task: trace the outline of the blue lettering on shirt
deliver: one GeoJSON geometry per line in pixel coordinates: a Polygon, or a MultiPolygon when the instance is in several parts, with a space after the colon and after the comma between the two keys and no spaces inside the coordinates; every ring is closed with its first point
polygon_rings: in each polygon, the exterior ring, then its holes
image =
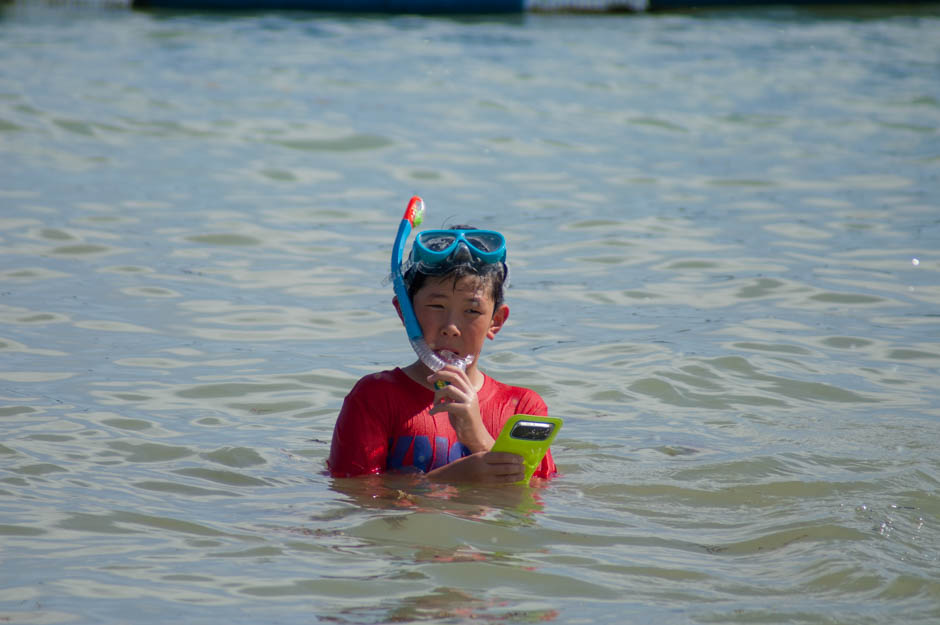
{"type": "Polygon", "coordinates": [[[434,460],[432,469],[435,469],[448,463],[448,442],[446,437],[436,436],[435,441],[434,460]]]}
{"type": "Polygon", "coordinates": [[[461,457],[466,456],[472,454],[468,448],[458,441],[455,441],[451,446],[448,455],[448,463],[456,460],[461,457]]]}
{"type": "Polygon", "coordinates": [[[396,439],[389,439],[389,446],[390,452],[387,457],[386,470],[400,470],[413,467],[423,472],[438,468],[459,458],[470,454],[470,450],[464,445],[458,441],[448,447],[448,441],[446,437],[439,436],[435,437],[433,452],[430,437],[419,434],[419,436],[401,436],[396,439]],[[405,465],[410,450],[411,452],[411,464],[405,465]]]}
{"type": "Polygon", "coordinates": [[[389,448],[392,452],[388,455],[386,465],[388,469],[401,469],[404,463],[405,457],[411,445],[413,438],[408,436],[402,436],[396,441],[389,440],[389,448]]]}
{"type": "Polygon", "coordinates": [[[413,465],[423,472],[427,472],[432,462],[432,449],[428,436],[415,436],[414,441],[412,454],[413,460],[413,465]]]}

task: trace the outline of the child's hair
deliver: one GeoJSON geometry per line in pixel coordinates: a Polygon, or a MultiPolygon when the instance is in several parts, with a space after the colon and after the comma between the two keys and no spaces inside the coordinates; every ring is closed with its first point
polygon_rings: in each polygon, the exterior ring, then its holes
{"type": "MultiPolygon", "coordinates": [[[[428,277],[452,279],[455,286],[463,277],[474,276],[480,279],[484,286],[490,288],[490,294],[494,302],[494,311],[504,303],[504,290],[508,276],[508,265],[504,262],[483,264],[458,263],[444,273],[431,275],[420,271],[416,266],[409,267],[403,277],[408,293],[409,298],[413,303],[415,294],[425,283],[428,277]]],[[[474,230],[478,228],[467,225],[456,225],[449,228],[453,230],[474,230]]]]}

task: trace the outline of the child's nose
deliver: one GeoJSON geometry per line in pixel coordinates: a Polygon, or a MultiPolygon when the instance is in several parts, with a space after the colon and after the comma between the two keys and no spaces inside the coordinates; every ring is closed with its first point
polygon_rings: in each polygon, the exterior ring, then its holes
{"type": "Polygon", "coordinates": [[[460,331],[455,319],[449,317],[445,322],[441,329],[442,334],[449,336],[460,336],[460,331]]]}

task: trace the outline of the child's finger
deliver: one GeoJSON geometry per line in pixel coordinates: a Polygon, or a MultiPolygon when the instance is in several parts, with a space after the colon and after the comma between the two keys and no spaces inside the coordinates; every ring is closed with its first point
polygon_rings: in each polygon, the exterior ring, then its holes
{"type": "Polygon", "coordinates": [[[500,464],[517,466],[521,466],[523,463],[523,459],[520,455],[509,452],[500,452],[490,452],[486,454],[485,459],[489,464],[500,464]]]}
{"type": "Polygon", "coordinates": [[[469,379],[464,372],[454,366],[449,366],[433,373],[426,379],[439,389],[442,381],[446,385],[452,385],[461,387],[465,389],[469,384],[469,379]]]}
{"type": "Polygon", "coordinates": [[[457,406],[462,405],[467,403],[467,397],[454,387],[446,386],[436,390],[430,413],[433,414],[440,412],[449,412],[457,406]]]}
{"type": "Polygon", "coordinates": [[[514,482],[524,479],[525,474],[525,470],[522,457],[516,454],[505,452],[489,452],[484,459],[489,464],[494,476],[509,482],[514,482]]]}

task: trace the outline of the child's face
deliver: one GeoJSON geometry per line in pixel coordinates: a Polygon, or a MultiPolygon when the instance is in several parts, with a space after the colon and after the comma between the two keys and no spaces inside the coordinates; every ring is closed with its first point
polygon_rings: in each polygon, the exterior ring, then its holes
{"type": "Polygon", "coordinates": [[[414,310],[423,332],[425,340],[431,349],[436,351],[447,350],[462,358],[468,355],[478,356],[486,338],[494,338],[508,315],[508,307],[503,306],[494,311],[494,303],[490,290],[483,280],[475,276],[465,276],[455,283],[452,277],[428,278],[422,287],[414,294],[413,301],[414,310]]]}

